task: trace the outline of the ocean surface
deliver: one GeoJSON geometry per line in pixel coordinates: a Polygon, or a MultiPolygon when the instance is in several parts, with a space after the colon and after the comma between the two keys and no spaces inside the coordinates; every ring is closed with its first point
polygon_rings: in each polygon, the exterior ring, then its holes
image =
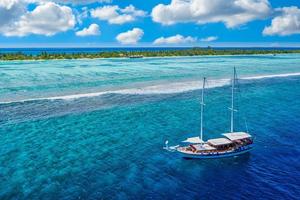
{"type": "Polygon", "coordinates": [[[116,59],[27,61],[0,61],[0,199],[179,199],[300,199],[300,54],[288,54],[284,55],[218,56],[178,57],[132,59],[122,58],[116,59]],[[235,120],[237,132],[247,130],[255,136],[255,147],[252,152],[237,157],[214,160],[190,160],[181,158],[163,149],[165,141],[169,140],[169,145],[175,145],[188,137],[198,135],[200,130],[200,103],[202,80],[204,76],[208,78],[208,85],[204,118],[204,139],[210,139],[228,131],[230,127],[229,119],[230,93],[229,81],[232,74],[233,66],[237,68],[239,79],[238,112],[235,120]]]}

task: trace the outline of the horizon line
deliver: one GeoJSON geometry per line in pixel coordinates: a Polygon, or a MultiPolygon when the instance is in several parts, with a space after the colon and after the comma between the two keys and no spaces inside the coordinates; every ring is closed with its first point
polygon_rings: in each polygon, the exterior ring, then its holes
{"type": "Polygon", "coordinates": [[[151,49],[170,48],[196,48],[244,48],[265,48],[272,49],[289,48],[300,48],[300,44],[299,46],[135,46],[137,47],[131,46],[42,46],[38,47],[36,46],[32,47],[28,46],[18,46],[14,47],[12,46],[4,47],[0,47],[0,49],[48,49],[75,49],[73,48],[80,49],[140,49],[147,48],[151,49]]]}
{"type": "Polygon", "coordinates": [[[30,49],[39,48],[121,48],[178,48],[197,48],[195,47],[204,48],[210,47],[215,48],[272,48],[300,48],[300,42],[209,42],[211,43],[193,44],[173,44],[155,45],[147,43],[141,43],[129,45],[120,45],[113,43],[79,43],[75,44],[69,43],[36,43],[2,44],[0,45],[0,49],[7,48],[32,48],[30,49]]]}

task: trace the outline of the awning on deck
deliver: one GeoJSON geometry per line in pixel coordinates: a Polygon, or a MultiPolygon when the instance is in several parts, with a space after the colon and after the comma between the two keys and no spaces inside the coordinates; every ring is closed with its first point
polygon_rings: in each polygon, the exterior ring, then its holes
{"type": "Polygon", "coordinates": [[[196,136],[198,137],[194,137],[188,138],[185,140],[181,142],[196,144],[203,143],[205,142],[199,138],[201,137],[196,136]]]}
{"type": "Polygon", "coordinates": [[[211,139],[207,141],[208,143],[214,146],[227,145],[232,143],[232,141],[226,138],[217,138],[215,139],[211,139]]]}
{"type": "Polygon", "coordinates": [[[244,139],[249,138],[251,138],[251,135],[245,132],[235,132],[231,133],[227,133],[221,134],[230,140],[233,141],[244,139]]]}

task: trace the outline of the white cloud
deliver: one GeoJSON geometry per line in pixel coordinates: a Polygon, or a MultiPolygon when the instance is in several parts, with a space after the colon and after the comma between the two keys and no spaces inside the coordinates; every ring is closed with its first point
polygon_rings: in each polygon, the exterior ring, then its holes
{"type": "Polygon", "coordinates": [[[300,9],[294,6],[290,7],[284,7],[276,10],[282,12],[282,14],[281,15],[274,18],[270,26],[264,28],[263,33],[263,35],[278,35],[283,36],[295,34],[300,34],[300,9]]]}
{"type": "Polygon", "coordinates": [[[220,22],[225,23],[226,27],[232,28],[237,26],[242,25],[250,21],[258,19],[262,19],[266,17],[270,14],[271,10],[268,0],[172,0],[169,5],[160,4],[154,7],[152,11],[152,17],[153,21],[160,23],[164,25],[170,25],[178,23],[194,22],[198,24],[215,23],[220,22]]]}
{"type": "Polygon", "coordinates": [[[3,26],[0,31],[3,35],[10,36],[25,36],[31,34],[37,34],[42,35],[51,36],[59,32],[63,32],[73,28],[76,22],[75,17],[72,12],[72,9],[66,6],[61,6],[52,2],[48,2],[37,6],[33,11],[28,11],[20,16],[17,20],[3,26]]]}
{"type": "Polygon", "coordinates": [[[23,0],[25,1],[33,3],[49,2],[53,2],[61,4],[66,4],[70,5],[68,4],[79,5],[85,5],[93,3],[110,3],[113,1],[111,0],[23,0]]]}
{"type": "Polygon", "coordinates": [[[6,9],[11,9],[15,4],[20,3],[23,1],[15,0],[0,0],[0,7],[2,7],[6,9]]]}
{"type": "Polygon", "coordinates": [[[211,36],[204,38],[200,39],[200,41],[205,42],[211,42],[216,40],[219,38],[216,36],[211,36]]]}
{"type": "Polygon", "coordinates": [[[146,16],[146,12],[141,10],[137,10],[133,5],[130,5],[122,9],[118,6],[116,5],[112,6],[105,6],[94,9],[91,10],[91,16],[95,18],[97,18],[101,20],[105,20],[109,22],[111,24],[122,24],[134,21],[138,18],[136,17],[142,17],[146,16]]]}
{"type": "Polygon", "coordinates": [[[23,1],[19,0],[0,0],[0,33],[3,28],[3,27],[8,25],[8,24],[12,23],[20,18],[20,16],[26,12],[26,5],[23,1]]]}
{"type": "Polygon", "coordinates": [[[143,37],[144,33],[142,29],[138,28],[133,28],[133,29],[126,32],[120,33],[116,38],[120,43],[125,44],[135,44],[143,37]]]}
{"type": "Polygon", "coordinates": [[[197,41],[197,39],[190,36],[186,37],[185,37],[181,35],[177,34],[178,35],[167,37],[161,37],[156,39],[153,43],[157,45],[164,44],[178,44],[191,43],[197,41]]]}
{"type": "Polygon", "coordinates": [[[99,35],[101,34],[99,26],[96,24],[92,24],[87,28],[83,28],[85,29],[76,32],[76,35],[79,36],[92,36],[99,35]]]}

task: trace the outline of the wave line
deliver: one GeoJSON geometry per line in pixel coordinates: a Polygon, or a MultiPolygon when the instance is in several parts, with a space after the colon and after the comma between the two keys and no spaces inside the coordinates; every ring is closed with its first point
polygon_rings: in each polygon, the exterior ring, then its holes
{"type": "MultiPolygon", "coordinates": [[[[45,97],[28,99],[12,101],[0,102],[0,104],[20,103],[25,102],[33,101],[52,100],[72,100],[81,98],[85,98],[101,96],[107,94],[120,94],[139,95],[162,94],[173,94],[185,92],[195,90],[201,89],[201,85],[202,85],[201,81],[184,81],[186,82],[181,82],[164,84],[154,85],[137,88],[131,88],[118,90],[114,90],[98,92],[87,93],[67,95],[49,97],[45,97]]],[[[276,74],[272,75],[263,75],[246,77],[242,77],[239,79],[246,80],[254,80],[270,78],[280,78],[294,76],[300,76],[300,72],[295,73],[276,74]]],[[[226,85],[230,84],[230,79],[219,79],[217,80],[209,80],[208,88],[222,87],[226,85]]]]}

